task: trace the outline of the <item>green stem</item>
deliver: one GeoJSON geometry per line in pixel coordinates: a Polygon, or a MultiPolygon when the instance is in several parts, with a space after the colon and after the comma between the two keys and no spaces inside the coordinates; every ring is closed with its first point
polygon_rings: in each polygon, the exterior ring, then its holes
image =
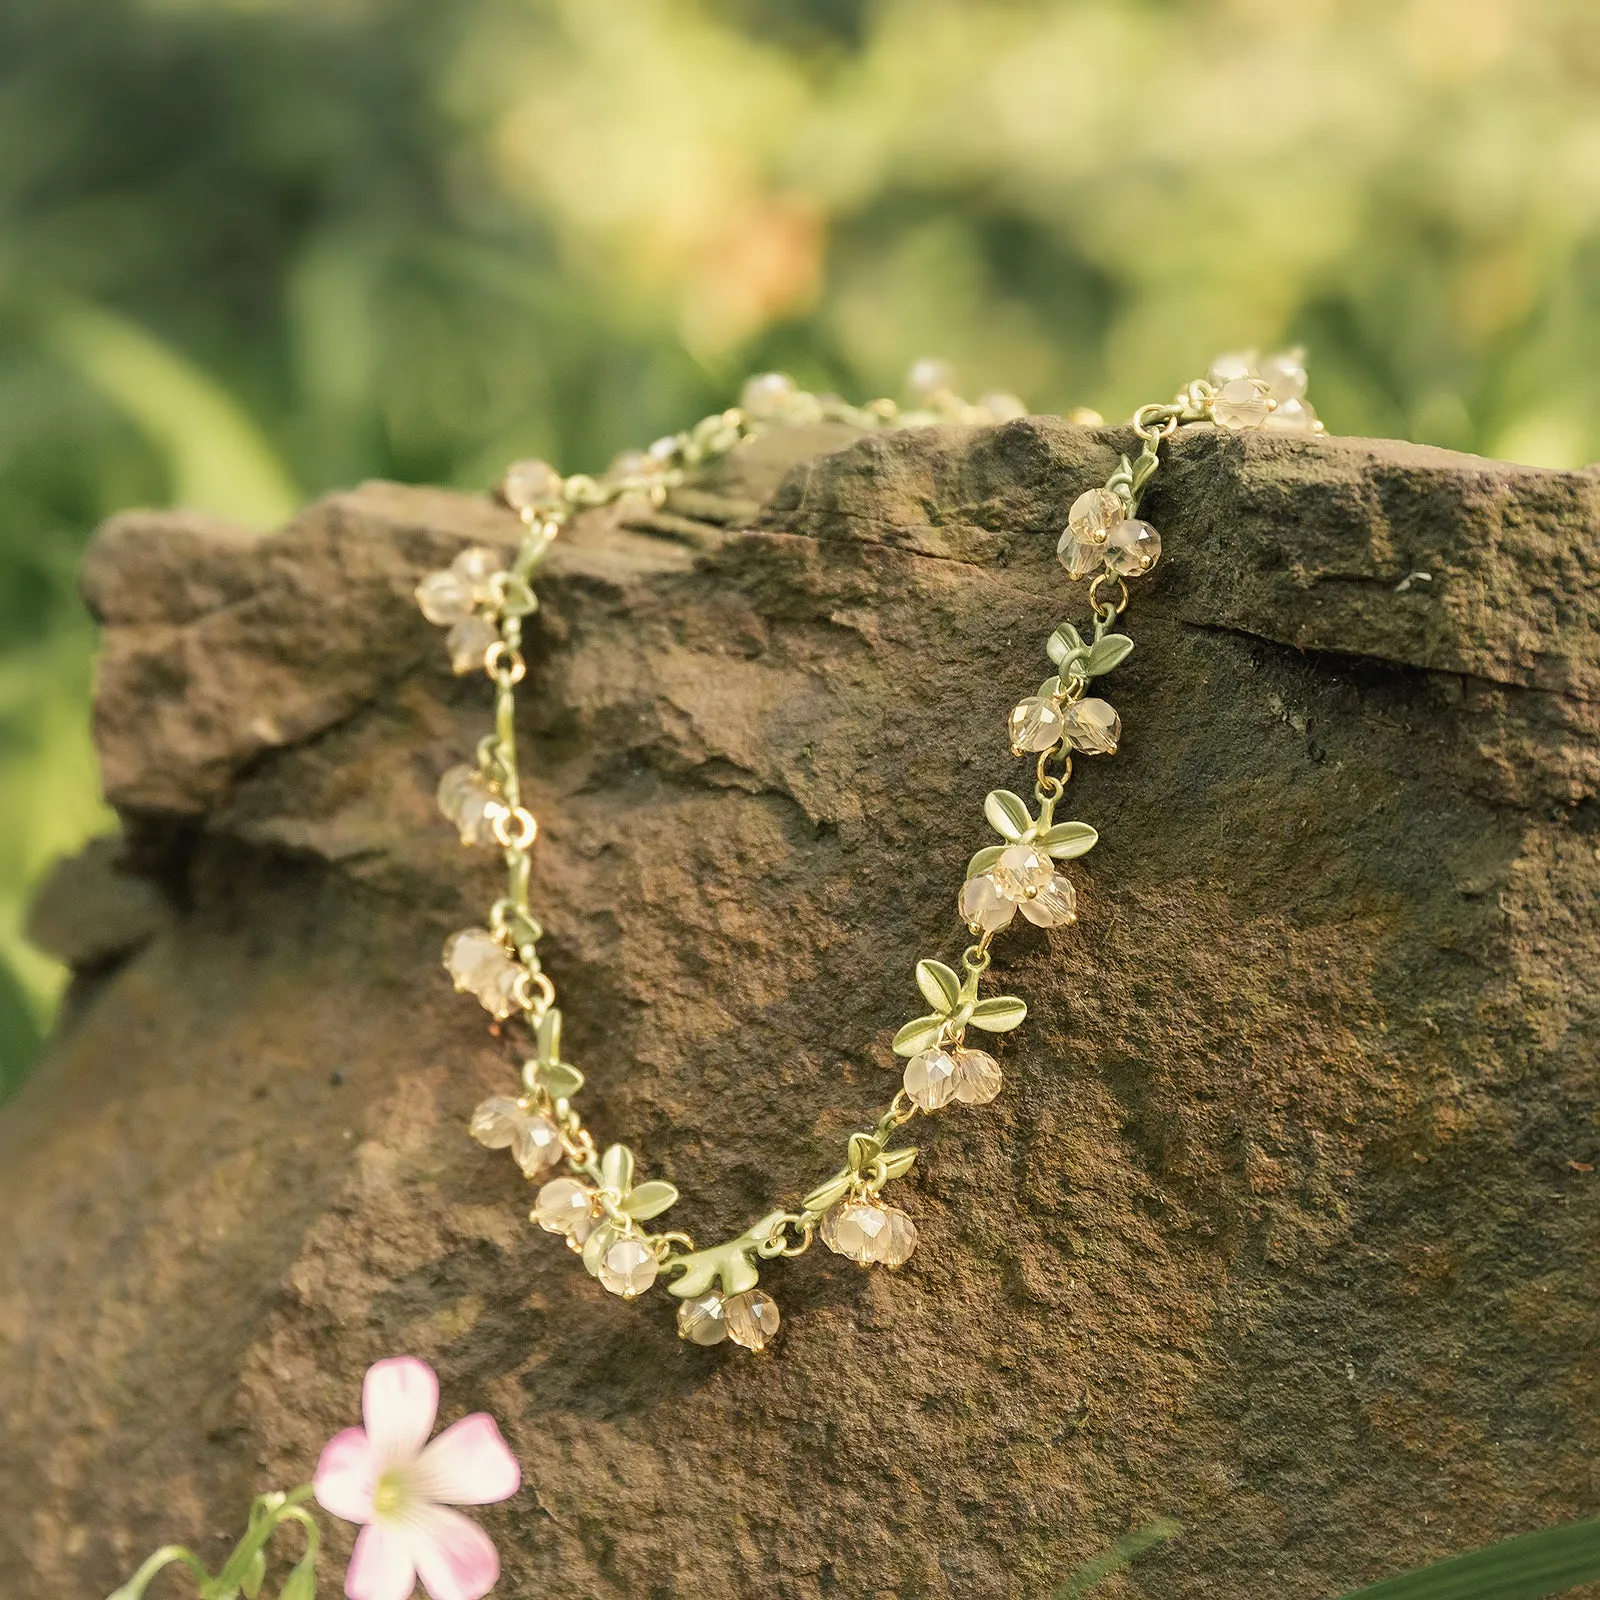
{"type": "Polygon", "coordinates": [[[208,1584],[211,1580],[209,1572],[194,1554],[185,1547],[167,1544],[154,1552],[140,1567],[132,1577],[109,1596],[107,1600],[141,1600],[148,1585],[155,1575],[169,1565],[180,1561],[189,1567],[199,1584],[208,1584]]]}

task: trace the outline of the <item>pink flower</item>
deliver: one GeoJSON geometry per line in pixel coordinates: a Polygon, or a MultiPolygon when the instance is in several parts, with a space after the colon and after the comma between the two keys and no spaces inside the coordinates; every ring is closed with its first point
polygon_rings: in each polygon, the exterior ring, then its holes
{"type": "Polygon", "coordinates": [[[313,1483],[316,1500],[334,1516],[365,1525],[357,1538],[344,1589],[350,1600],[408,1600],[419,1577],[431,1600],[481,1600],[497,1580],[500,1565],[494,1545],[481,1529],[449,1507],[500,1502],[517,1491],[521,1472],[492,1418],[482,1412],[462,1418],[428,1443],[437,1413],[438,1381],[431,1367],[414,1357],[399,1357],[376,1362],[365,1374],[362,1403],[365,1428],[349,1428],[331,1439],[322,1452],[313,1483]]]}

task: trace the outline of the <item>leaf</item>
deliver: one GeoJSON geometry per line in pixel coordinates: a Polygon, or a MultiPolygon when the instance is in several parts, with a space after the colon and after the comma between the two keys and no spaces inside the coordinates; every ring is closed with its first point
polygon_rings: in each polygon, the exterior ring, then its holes
{"type": "Polygon", "coordinates": [[[584,1076],[578,1069],[564,1062],[553,1061],[537,1067],[537,1078],[555,1100],[569,1099],[580,1091],[585,1081],[584,1076]]]}
{"type": "Polygon", "coordinates": [[[1071,859],[1087,853],[1098,842],[1098,833],[1092,826],[1076,821],[1066,821],[1052,826],[1037,837],[1034,844],[1054,859],[1071,859]]]}
{"type": "Polygon", "coordinates": [[[558,1008],[551,1007],[542,1016],[535,1030],[536,1049],[541,1062],[555,1063],[560,1058],[561,1014],[558,1008]]]}
{"type": "Polygon", "coordinates": [[[759,1272],[751,1258],[758,1244],[771,1237],[773,1229],[782,1219],[783,1213],[774,1213],[756,1223],[742,1235],[721,1245],[669,1259],[667,1267],[681,1271],[679,1279],[668,1287],[673,1296],[688,1298],[708,1292],[714,1281],[720,1281],[724,1294],[738,1294],[754,1287],[759,1280],[759,1272]]]}
{"type": "Polygon", "coordinates": [[[583,1245],[582,1254],[583,1265],[591,1276],[598,1277],[600,1265],[606,1252],[616,1240],[616,1228],[611,1222],[601,1222],[592,1228],[583,1245]]]}
{"type": "Polygon", "coordinates": [[[901,1177],[910,1170],[918,1153],[918,1147],[904,1147],[899,1149],[885,1153],[882,1158],[886,1179],[891,1180],[901,1177]]]}
{"type": "Polygon", "coordinates": [[[1536,1600],[1600,1578],[1600,1520],[1588,1520],[1559,1526],[1511,1539],[1392,1577],[1343,1596],[1341,1600],[1536,1600]]]}
{"type": "Polygon", "coordinates": [[[980,875],[988,871],[1004,852],[1006,846],[990,846],[977,851],[968,863],[966,875],[969,878],[980,875]]]}
{"type": "Polygon", "coordinates": [[[1051,660],[1061,667],[1069,657],[1086,649],[1085,643],[1072,624],[1063,623],[1054,631],[1047,642],[1047,652],[1051,660]]]}
{"type": "Polygon", "coordinates": [[[1087,676],[1097,676],[1110,671],[1122,662],[1134,649],[1133,640],[1125,635],[1107,634],[1096,642],[1090,649],[1082,671],[1087,676]]]}
{"type": "Polygon", "coordinates": [[[640,1221],[649,1220],[663,1213],[679,1200],[679,1191],[669,1182],[654,1180],[637,1185],[627,1193],[621,1204],[621,1209],[634,1219],[640,1221]]]}
{"type": "Polygon", "coordinates": [[[1009,791],[997,790],[989,792],[984,805],[985,815],[991,826],[1006,839],[1016,842],[1032,825],[1033,819],[1028,807],[1020,797],[1009,791]]]}
{"type": "Polygon", "coordinates": [[[605,1185],[625,1193],[631,1188],[635,1163],[632,1151],[622,1144],[613,1144],[604,1153],[601,1160],[601,1173],[605,1185]]]}
{"type": "Polygon", "coordinates": [[[919,989],[930,1005],[940,1014],[948,1014],[958,1002],[960,994],[960,978],[951,968],[936,960],[920,960],[916,968],[916,978],[919,989]]]}
{"type": "Polygon", "coordinates": [[[1060,676],[1052,676],[1042,681],[1036,692],[1038,698],[1045,699],[1051,699],[1062,693],[1063,681],[1060,676]]]}
{"type": "Polygon", "coordinates": [[[847,1168],[852,1173],[858,1173],[869,1164],[881,1153],[882,1142],[875,1135],[859,1132],[849,1136],[847,1168]]]}
{"type": "Polygon", "coordinates": [[[252,1553],[240,1578],[240,1588],[247,1600],[256,1600],[264,1583],[266,1574],[266,1558],[264,1550],[258,1549],[252,1553]]]}
{"type": "Polygon", "coordinates": [[[1181,1533],[1183,1528],[1178,1522],[1165,1518],[1158,1518],[1145,1526],[1135,1530],[1080,1567],[1054,1595],[1051,1600],[1075,1600],[1100,1584],[1149,1549],[1181,1533]]]}
{"type": "Polygon", "coordinates": [[[1027,1016],[1027,1005],[1018,998],[1010,996],[997,996],[980,1001],[974,1006],[969,1020],[972,1025],[988,1032],[1006,1032],[1015,1029],[1027,1016]]]}
{"type": "Polygon", "coordinates": [[[829,1209],[847,1194],[853,1180],[853,1173],[842,1173],[820,1185],[805,1196],[801,1204],[802,1210],[815,1213],[823,1212],[829,1209]]]}
{"type": "Polygon", "coordinates": [[[937,1042],[946,1020],[943,1015],[929,1015],[914,1019],[900,1028],[892,1040],[892,1048],[895,1054],[910,1057],[934,1046],[937,1042]]]}

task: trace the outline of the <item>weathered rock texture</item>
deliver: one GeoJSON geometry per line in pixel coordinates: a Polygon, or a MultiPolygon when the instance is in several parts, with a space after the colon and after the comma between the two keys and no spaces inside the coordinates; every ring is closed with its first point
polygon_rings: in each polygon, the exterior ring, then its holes
{"type": "MultiPolygon", "coordinates": [[[[379,484],[329,500],[267,538],[172,513],[118,518],[91,551],[84,586],[106,626],[98,721],[108,792],[128,820],[127,870],[161,887],[164,912],[88,870],[58,883],[40,927],[94,973],[40,1073],[0,1118],[0,1574],[15,1600],[102,1593],[153,1544],[181,1535],[214,1552],[256,1489],[303,1479],[375,1356],[411,1350],[438,1365],[448,1414],[491,1408],[526,1466],[521,1495],[486,1514],[515,1597],[1034,1597],[1130,1526],[1170,1513],[1188,1529],[1119,1583],[1144,1596],[1314,1597],[1495,1537],[1592,1511],[1600,1491],[1600,1131],[1595,1070],[1600,949],[1600,480],[1367,441],[1228,440],[1180,437],[1146,504],[1168,551],[1127,618],[1139,649],[1106,685],[1126,724],[1116,759],[1081,762],[1068,809],[1104,836],[1080,864],[1078,927],[1004,937],[995,973],[1034,1013],[1000,1048],[1008,1088],[992,1107],[941,1114],[906,1190],[924,1244],[901,1274],[863,1273],[820,1250],[767,1274],[787,1320],[769,1358],[681,1345],[664,1294],[625,1307],[526,1222],[527,1187],[463,1132],[475,1100],[512,1082],[513,1055],[437,967],[441,936],[482,916],[496,877],[432,812],[433,782],[486,728],[487,686],[453,680],[408,595],[418,575],[473,539],[510,543],[515,522],[486,502],[379,484]]],[[[1083,608],[1052,556],[1064,508],[1127,440],[1032,419],[993,430],[774,440],[660,516],[590,517],[550,557],[524,701],[546,945],[595,1126],[686,1192],[676,1219],[702,1237],[736,1229],[832,1170],[842,1138],[894,1089],[889,1035],[914,1010],[913,959],[960,949],[953,897],[989,788],[1026,779],[1004,748],[1004,713],[1045,674],[1044,636],[1083,608]]]]}

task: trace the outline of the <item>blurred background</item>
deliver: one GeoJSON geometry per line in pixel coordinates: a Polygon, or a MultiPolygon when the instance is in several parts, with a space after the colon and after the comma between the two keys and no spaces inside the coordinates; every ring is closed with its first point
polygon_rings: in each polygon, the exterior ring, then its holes
{"type": "Polygon", "coordinates": [[[1310,348],[1313,398],[1334,432],[1398,435],[1539,464],[1580,466],[1600,451],[1600,25],[1590,0],[722,0],[11,0],[0,8],[0,876],[0,1095],[25,1072],[63,980],[20,936],[28,890],[53,859],[105,825],[87,731],[94,635],[74,595],[74,564],[97,521],[127,505],[192,504],[264,527],[317,493],[373,475],[483,488],[512,455],[537,453],[577,471],[729,402],[747,370],[776,367],[854,398],[895,391],[913,358],[948,357],[968,392],[1007,387],[1042,411],[1089,403],[1111,416],[1170,393],[1224,347],[1296,341],[1310,348]]]}

